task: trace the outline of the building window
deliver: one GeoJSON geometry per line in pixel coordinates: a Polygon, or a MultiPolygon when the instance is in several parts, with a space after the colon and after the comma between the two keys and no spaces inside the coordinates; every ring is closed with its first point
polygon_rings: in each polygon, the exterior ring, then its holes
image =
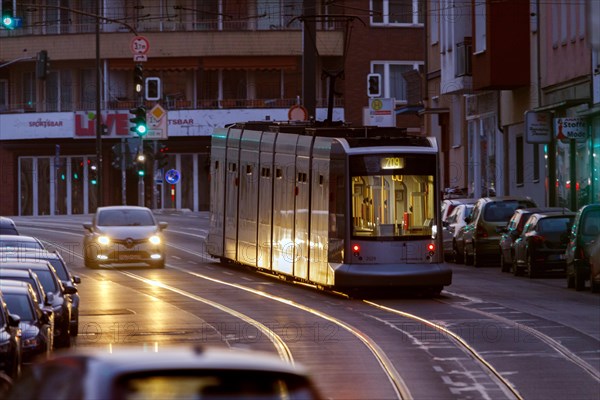
{"type": "Polygon", "coordinates": [[[436,7],[439,7],[437,2],[431,2],[430,6],[431,8],[429,13],[430,39],[430,44],[434,44],[438,43],[439,39],[440,19],[440,10],[436,7]]]}
{"type": "Polygon", "coordinates": [[[379,73],[382,77],[382,97],[387,98],[394,98],[397,102],[406,103],[407,99],[407,83],[402,74],[417,68],[418,71],[420,63],[406,62],[389,62],[375,61],[371,63],[371,73],[379,73]]]}
{"type": "Polygon", "coordinates": [[[533,163],[534,161],[533,170],[533,182],[537,183],[540,179],[540,158],[539,145],[535,144],[533,144],[533,163]]]}
{"type": "Polygon", "coordinates": [[[523,152],[524,152],[523,146],[524,146],[523,136],[517,136],[516,139],[516,182],[517,186],[522,186],[524,182],[524,156],[523,152]]]}
{"type": "Polygon", "coordinates": [[[486,50],[486,32],[487,28],[486,23],[486,1],[481,1],[475,3],[475,47],[476,45],[475,52],[478,53],[482,52],[486,50]]]}
{"type": "Polygon", "coordinates": [[[424,0],[372,0],[370,4],[371,18],[371,25],[420,25],[424,24],[424,0]]]}

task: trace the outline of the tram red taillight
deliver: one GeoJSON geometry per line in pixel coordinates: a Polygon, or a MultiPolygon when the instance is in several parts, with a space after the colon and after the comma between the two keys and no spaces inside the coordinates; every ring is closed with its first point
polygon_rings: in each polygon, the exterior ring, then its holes
{"type": "Polygon", "coordinates": [[[360,246],[357,244],[356,244],[352,246],[352,249],[355,256],[359,256],[360,254],[360,246]]]}
{"type": "Polygon", "coordinates": [[[429,251],[429,255],[432,256],[435,254],[435,244],[433,243],[429,243],[427,246],[427,250],[429,251]]]}

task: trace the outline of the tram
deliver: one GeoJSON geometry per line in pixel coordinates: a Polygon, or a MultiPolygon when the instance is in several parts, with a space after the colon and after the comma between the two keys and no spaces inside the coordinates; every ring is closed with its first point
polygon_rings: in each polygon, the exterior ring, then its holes
{"type": "Polygon", "coordinates": [[[435,138],[409,135],[398,128],[327,126],[260,121],[233,124],[216,130],[212,137],[211,161],[210,226],[207,241],[207,253],[224,262],[233,262],[291,279],[313,284],[320,288],[342,291],[353,289],[402,287],[426,289],[436,294],[451,283],[452,271],[443,261],[440,213],[440,191],[438,149],[435,138]]]}

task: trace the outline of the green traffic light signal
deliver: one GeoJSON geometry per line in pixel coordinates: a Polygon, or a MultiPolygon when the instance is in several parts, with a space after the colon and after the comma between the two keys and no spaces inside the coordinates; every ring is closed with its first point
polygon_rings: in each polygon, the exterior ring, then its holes
{"type": "Polygon", "coordinates": [[[143,170],[139,170],[138,173],[139,176],[143,177],[145,175],[145,171],[143,170]]]}
{"type": "Polygon", "coordinates": [[[144,106],[140,106],[129,111],[133,114],[133,118],[130,118],[130,122],[133,124],[130,129],[134,133],[138,136],[142,137],[146,135],[148,131],[146,120],[146,109],[144,106]]]}
{"type": "Polygon", "coordinates": [[[20,18],[16,16],[12,1],[2,1],[2,17],[1,22],[3,28],[11,30],[20,27],[22,22],[20,18]]]}

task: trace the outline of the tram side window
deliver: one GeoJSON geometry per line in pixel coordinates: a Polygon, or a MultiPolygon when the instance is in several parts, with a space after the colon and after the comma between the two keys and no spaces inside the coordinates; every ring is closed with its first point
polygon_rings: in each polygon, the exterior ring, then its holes
{"type": "Polygon", "coordinates": [[[434,177],[430,175],[385,175],[364,175],[352,177],[352,212],[353,236],[362,237],[394,237],[431,235],[435,213],[434,202],[434,177]]]}

